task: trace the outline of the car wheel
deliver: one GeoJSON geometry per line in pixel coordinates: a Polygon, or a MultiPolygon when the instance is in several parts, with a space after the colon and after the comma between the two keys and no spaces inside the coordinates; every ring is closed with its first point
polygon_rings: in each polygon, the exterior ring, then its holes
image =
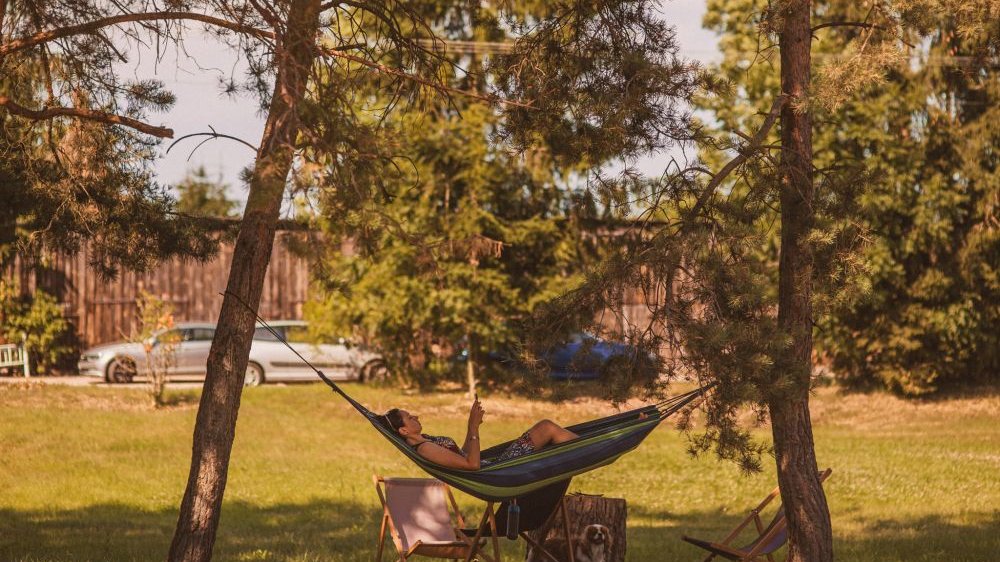
{"type": "Polygon", "coordinates": [[[265,383],[265,378],[263,368],[258,364],[253,362],[249,362],[245,372],[244,387],[255,387],[265,383]]]}
{"type": "Polygon", "coordinates": [[[362,366],[359,373],[359,381],[364,383],[381,384],[387,382],[390,374],[387,366],[383,360],[378,359],[374,359],[362,366]]]}
{"type": "Polygon", "coordinates": [[[106,381],[109,383],[131,383],[136,375],[137,369],[134,361],[127,358],[114,358],[109,364],[106,370],[106,381]]]}

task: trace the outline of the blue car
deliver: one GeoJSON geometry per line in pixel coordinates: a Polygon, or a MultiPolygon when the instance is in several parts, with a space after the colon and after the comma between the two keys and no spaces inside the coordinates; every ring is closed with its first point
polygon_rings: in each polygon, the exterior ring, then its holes
{"type": "MultiPolygon", "coordinates": [[[[537,367],[548,370],[548,378],[556,380],[594,380],[600,378],[602,369],[612,360],[620,357],[632,364],[636,361],[639,350],[631,345],[606,341],[585,333],[577,333],[572,335],[564,342],[537,356],[540,363],[537,367]]],[[[521,370],[530,368],[523,363],[519,352],[513,349],[506,349],[499,351],[491,351],[485,355],[488,360],[509,369],[521,370]]],[[[652,367],[656,358],[650,354],[643,354],[640,364],[652,367]]],[[[463,349],[452,359],[458,363],[464,363],[468,357],[468,351],[463,349]]]]}
{"type": "Polygon", "coordinates": [[[558,380],[592,380],[599,378],[601,369],[608,361],[617,356],[624,356],[628,357],[638,352],[635,348],[629,345],[601,340],[589,334],[573,334],[567,342],[552,349],[541,355],[541,359],[546,363],[550,370],[549,377],[558,380]]]}

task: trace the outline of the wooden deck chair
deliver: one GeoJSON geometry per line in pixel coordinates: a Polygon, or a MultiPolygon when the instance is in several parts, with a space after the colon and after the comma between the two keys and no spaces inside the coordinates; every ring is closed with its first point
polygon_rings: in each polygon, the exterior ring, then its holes
{"type": "Polygon", "coordinates": [[[487,542],[483,536],[467,537],[459,531],[465,524],[453,495],[447,485],[435,479],[409,478],[384,478],[375,474],[373,478],[383,510],[376,557],[376,562],[381,562],[387,531],[391,536],[397,550],[400,561],[404,562],[415,556],[421,556],[470,561],[476,558],[489,562],[500,562],[499,544],[495,537],[495,523],[491,504],[487,506],[480,528],[493,530],[493,557],[487,555],[480,550],[487,542]]]}
{"type": "MultiPolygon", "coordinates": [[[[774,562],[772,554],[785,544],[788,538],[787,525],[783,510],[779,504],[776,513],[770,522],[764,526],[760,514],[769,503],[780,496],[780,488],[776,487],[760,504],[750,511],[749,515],[720,542],[707,541],[683,535],[681,539],[711,552],[702,562],[708,562],[717,556],[736,561],[747,562],[766,557],[770,562],[774,562]],[[755,524],[756,536],[751,542],[741,547],[732,546],[731,542],[738,537],[751,521],[755,524]]],[[[830,476],[833,470],[829,468],[819,474],[819,480],[821,484],[830,476]]]]}

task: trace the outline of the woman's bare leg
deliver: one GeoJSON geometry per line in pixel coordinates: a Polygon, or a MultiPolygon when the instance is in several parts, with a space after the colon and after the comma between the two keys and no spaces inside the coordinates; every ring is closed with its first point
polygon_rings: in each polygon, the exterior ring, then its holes
{"type": "Polygon", "coordinates": [[[551,421],[546,419],[535,424],[528,432],[530,439],[535,450],[539,450],[547,446],[562,443],[579,437],[574,433],[566,429],[551,421]]]}

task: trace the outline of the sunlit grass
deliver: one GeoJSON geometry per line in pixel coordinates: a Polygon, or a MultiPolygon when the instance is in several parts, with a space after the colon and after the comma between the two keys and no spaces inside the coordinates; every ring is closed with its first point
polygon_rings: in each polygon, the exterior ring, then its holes
{"type": "MultiPolygon", "coordinates": [[[[173,391],[174,407],[153,411],[140,387],[123,389],[0,385],[0,561],[164,560],[188,471],[197,397],[194,392],[173,391]]],[[[994,560],[1000,548],[1000,398],[996,395],[911,403],[884,395],[844,395],[822,388],[812,399],[818,462],[835,470],[826,487],[833,520],[837,559],[858,561],[933,560],[994,560]]],[[[249,389],[244,394],[216,551],[216,560],[335,561],[371,560],[380,511],[371,481],[372,473],[419,476],[419,471],[372,430],[344,401],[319,384],[249,389]]],[[[679,540],[682,534],[718,538],[775,485],[771,462],[762,474],[744,478],[733,465],[686,456],[684,438],[664,426],[639,449],[612,466],[578,477],[570,489],[628,499],[628,560],[700,560],[702,552],[679,540]]],[[[488,413],[482,436],[486,444],[514,436],[537,419],[548,417],[568,424],[612,411],[594,399],[554,405],[520,396],[483,396],[488,413]]],[[[399,405],[421,414],[426,431],[459,436],[468,406],[461,392],[406,396],[398,391],[349,385],[347,390],[377,411],[399,405]]],[[[478,517],[482,505],[465,496],[460,500],[468,515],[478,517]]],[[[524,559],[520,545],[508,542],[505,552],[509,559],[524,559]]]]}

